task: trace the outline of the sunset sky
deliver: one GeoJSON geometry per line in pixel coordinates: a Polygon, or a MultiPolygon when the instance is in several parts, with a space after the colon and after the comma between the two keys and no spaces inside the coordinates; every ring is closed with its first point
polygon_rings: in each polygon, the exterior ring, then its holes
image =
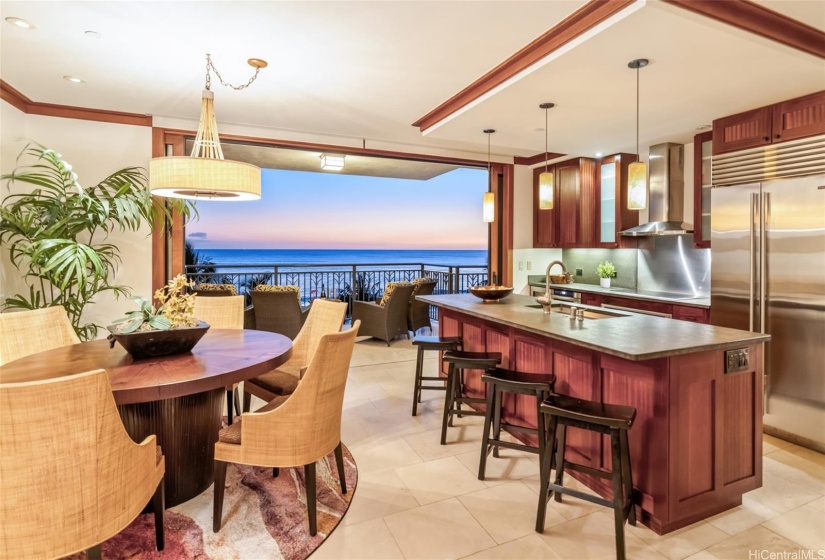
{"type": "Polygon", "coordinates": [[[196,248],[235,249],[487,249],[487,224],[482,221],[482,193],[487,190],[486,169],[458,169],[426,181],[264,169],[262,173],[262,199],[250,202],[220,202],[198,201],[199,220],[187,224],[187,240],[196,248]]]}

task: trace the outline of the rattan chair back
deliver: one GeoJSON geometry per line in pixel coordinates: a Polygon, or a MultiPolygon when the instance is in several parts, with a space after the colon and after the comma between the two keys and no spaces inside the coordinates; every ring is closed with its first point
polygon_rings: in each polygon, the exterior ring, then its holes
{"type": "Polygon", "coordinates": [[[67,345],[79,343],[79,339],[73,328],[66,311],[61,305],[40,309],[0,314],[0,365],[17,359],[40,352],[67,345]]]}
{"type": "Polygon", "coordinates": [[[207,323],[213,328],[222,329],[244,329],[244,296],[209,297],[205,298],[198,296],[195,299],[194,312],[194,317],[207,323]]]}
{"type": "Polygon", "coordinates": [[[419,295],[433,295],[436,284],[435,280],[430,282],[421,282],[414,291],[409,303],[408,312],[408,329],[414,333],[418,330],[424,327],[431,328],[430,316],[429,311],[430,306],[425,302],[419,301],[414,298],[419,295]]]}
{"type": "Polygon", "coordinates": [[[344,322],[347,309],[346,303],[321,299],[315,299],[312,304],[305,322],[301,330],[293,341],[293,354],[289,361],[301,364],[302,367],[307,365],[313,358],[322,337],[328,334],[339,332],[344,322]]]}
{"type": "Polygon", "coordinates": [[[0,384],[0,554],[0,559],[57,558],[76,553],[109,539],[131,523],[149,502],[164,474],[164,459],[159,455],[154,434],[137,445],[127,434],[121,421],[105,370],[96,370],[74,375],[30,382],[0,384]],[[56,429],[55,420],[71,419],[71,423],[56,429]]]}
{"type": "Polygon", "coordinates": [[[255,317],[255,329],[278,333],[288,337],[293,340],[299,332],[306,317],[294,292],[290,291],[272,291],[252,290],[251,295],[255,317]]]}

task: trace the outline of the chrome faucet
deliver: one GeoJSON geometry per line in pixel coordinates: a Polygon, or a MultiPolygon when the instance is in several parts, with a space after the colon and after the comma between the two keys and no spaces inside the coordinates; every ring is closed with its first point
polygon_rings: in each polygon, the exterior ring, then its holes
{"type": "Polygon", "coordinates": [[[546,269],[546,276],[545,280],[546,284],[546,288],[544,296],[537,297],[536,301],[541,304],[545,313],[549,313],[553,303],[552,293],[550,289],[550,271],[553,266],[557,264],[561,266],[564,274],[568,273],[566,267],[562,261],[556,260],[549,263],[546,269]]]}

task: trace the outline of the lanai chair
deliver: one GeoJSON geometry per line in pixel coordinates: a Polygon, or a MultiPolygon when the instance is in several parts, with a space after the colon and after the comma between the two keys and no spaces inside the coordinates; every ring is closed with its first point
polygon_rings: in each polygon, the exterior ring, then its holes
{"type": "Polygon", "coordinates": [[[415,287],[411,296],[408,309],[408,330],[414,334],[420,329],[425,327],[431,329],[430,315],[429,311],[430,305],[424,302],[416,300],[416,296],[421,295],[432,295],[436,286],[436,282],[429,278],[425,277],[412,281],[415,287]]]}
{"type": "Polygon", "coordinates": [[[379,303],[358,301],[353,302],[352,321],[361,320],[361,336],[371,336],[385,341],[390,347],[390,341],[398,336],[408,334],[408,308],[414,285],[409,283],[389,282],[382,299],[379,303]]]}
{"type": "Polygon", "coordinates": [[[233,296],[237,295],[237,290],[233,284],[222,284],[200,283],[195,288],[195,292],[201,297],[210,297],[233,296]]]}
{"type": "Polygon", "coordinates": [[[297,286],[287,285],[258,285],[252,290],[251,294],[255,318],[255,329],[278,333],[293,339],[297,336],[308,315],[309,307],[303,309],[300,304],[300,294],[297,286]]]}
{"type": "Polygon", "coordinates": [[[277,476],[279,467],[304,467],[310,536],[317,534],[316,511],[316,463],[334,450],[342,493],[347,492],[341,441],[341,421],[344,393],[349,366],[359,326],[357,320],[351,329],[323,336],[301,382],[292,395],[277,398],[255,413],[244,413],[237,423],[220,431],[219,440],[215,446],[215,467],[213,531],[218,533],[222,524],[222,510],[227,463],[236,463],[273,468],[273,476],[277,476]]]}
{"type": "Polygon", "coordinates": [[[138,444],[127,434],[121,421],[105,370],[94,371],[38,381],[0,384],[0,527],[0,560],[15,560],[25,558],[59,558],[86,550],[90,560],[100,559],[100,544],[118,533],[132,522],[150,501],[155,515],[155,537],[158,551],[164,548],[163,517],[165,460],[153,434],[138,444]],[[71,418],[71,423],[58,428],[55,422],[71,418]]]}

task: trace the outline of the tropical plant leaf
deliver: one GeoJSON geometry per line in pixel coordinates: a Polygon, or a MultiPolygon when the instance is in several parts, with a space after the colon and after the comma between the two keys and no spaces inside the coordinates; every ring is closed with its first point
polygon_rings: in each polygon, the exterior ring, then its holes
{"type": "Polygon", "coordinates": [[[158,330],[169,330],[172,325],[170,321],[165,317],[161,315],[155,315],[148,320],[148,324],[154,328],[158,330]]]}

